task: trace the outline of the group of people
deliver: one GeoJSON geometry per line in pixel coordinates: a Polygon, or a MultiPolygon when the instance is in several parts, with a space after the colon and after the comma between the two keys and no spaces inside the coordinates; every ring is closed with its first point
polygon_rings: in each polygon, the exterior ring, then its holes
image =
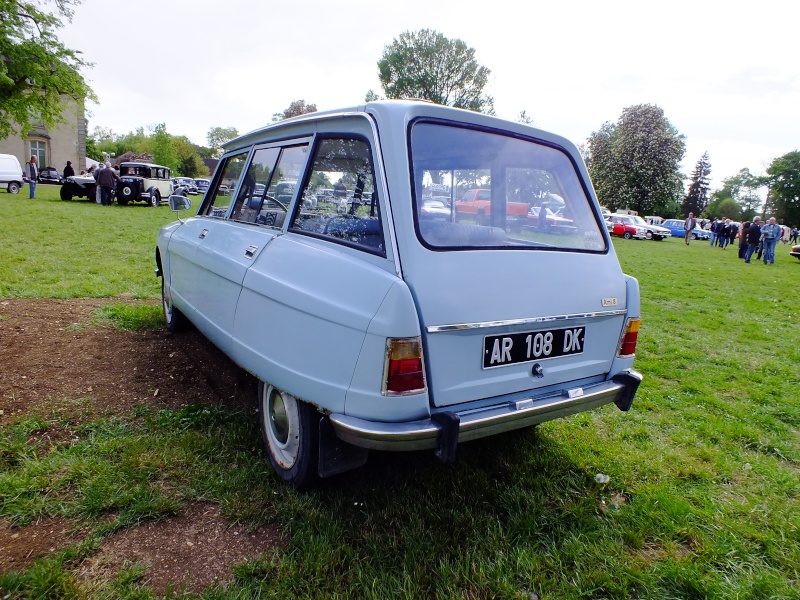
{"type": "MultiPolygon", "coordinates": [[[[728,219],[721,220],[715,219],[710,226],[710,247],[717,246],[724,249],[738,238],[739,242],[738,257],[744,260],[745,264],[750,264],[754,253],[757,260],[763,260],[764,265],[775,265],[775,247],[784,234],[783,229],[776,221],[775,217],[770,217],[766,224],[762,223],[761,217],[755,216],[752,222],[744,222],[740,230],[737,224],[728,219]]],[[[697,221],[691,211],[684,223],[685,243],[689,245],[691,237],[691,233],[697,225],[697,221]]],[[[797,227],[791,231],[795,241],[798,233],[797,227]]]]}
{"type": "MultiPolygon", "coordinates": [[[[117,166],[112,167],[109,163],[100,163],[96,166],[91,166],[85,174],[93,176],[97,182],[96,202],[106,206],[111,206],[115,194],[117,182],[121,181],[118,171],[119,167],[117,166]]],[[[24,180],[29,184],[29,199],[35,199],[35,192],[39,174],[39,168],[37,156],[33,155],[25,165],[24,176],[24,180]]],[[[63,174],[64,179],[75,175],[74,169],[71,161],[67,161],[63,174]]]]}

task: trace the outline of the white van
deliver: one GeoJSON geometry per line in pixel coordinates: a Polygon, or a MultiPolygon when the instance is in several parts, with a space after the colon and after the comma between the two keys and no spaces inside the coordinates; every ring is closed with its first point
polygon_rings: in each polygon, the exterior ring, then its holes
{"type": "Polygon", "coordinates": [[[0,185],[6,185],[8,193],[17,194],[21,187],[23,179],[21,166],[16,156],[8,154],[0,154],[0,185]]]}

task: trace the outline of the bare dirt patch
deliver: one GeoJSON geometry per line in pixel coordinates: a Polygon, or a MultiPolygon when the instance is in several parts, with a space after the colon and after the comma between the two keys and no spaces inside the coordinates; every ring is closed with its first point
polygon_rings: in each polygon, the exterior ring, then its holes
{"type": "MultiPolygon", "coordinates": [[[[47,426],[29,436],[28,443],[42,453],[72,443],[71,426],[107,415],[131,418],[132,409],[143,405],[151,409],[175,409],[195,403],[242,407],[254,406],[257,382],[194,330],[175,336],[164,329],[130,332],[89,325],[94,310],[114,300],[90,299],[66,300],[0,300],[0,428],[34,415],[44,421],[47,426]]],[[[168,585],[198,591],[217,581],[224,583],[232,578],[231,567],[280,544],[279,529],[264,529],[251,533],[225,522],[214,504],[191,505],[185,512],[173,518],[126,529],[105,540],[99,553],[85,567],[87,573],[108,573],[126,563],[138,562],[147,566],[144,577],[157,593],[163,593],[168,585]]],[[[18,528],[0,516],[0,572],[23,569],[38,558],[82,541],[73,524],[54,518],[18,528]]]]}
{"type": "Polygon", "coordinates": [[[251,533],[240,525],[226,525],[219,513],[219,507],[209,504],[195,504],[179,515],[167,520],[146,524],[117,533],[107,540],[98,554],[85,563],[79,574],[93,582],[112,579],[121,568],[137,563],[146,567],[142,582],[159,595],[164,595],[168,587],[175,591],[201,592],[215,583],[222,586],[233,579],[232,566],[253,558],[283,545],[281,533],[277,527],[263,527],[251,533]]]}

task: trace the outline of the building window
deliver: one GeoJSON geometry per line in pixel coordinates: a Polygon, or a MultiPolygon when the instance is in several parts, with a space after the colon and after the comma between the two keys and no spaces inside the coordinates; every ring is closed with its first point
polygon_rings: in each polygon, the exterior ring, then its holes
{"type": "Polygon", "coordinates": [[[36,156],[40,168],[47,166],[45,158],[45,142],[41,141],[34,141],[30,141],[31,156],[36,156]]]}

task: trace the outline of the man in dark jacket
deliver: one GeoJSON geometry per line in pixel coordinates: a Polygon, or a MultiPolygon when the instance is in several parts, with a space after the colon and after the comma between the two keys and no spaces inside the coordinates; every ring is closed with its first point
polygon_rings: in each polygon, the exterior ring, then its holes
{"type": "Polygon", "coordinates": [[[71,161],[67,161],[66,165],[63,171],[63,178],[66,179],[67,177],[74,176],[75,174],[71,161]]]}
{"type": "Polygon", "coordinates": [[[101,200],[101,204],[105,206],[111,206],[113,200],[115,183],[121,180],[115,169],[108,166],[97,172],[97,185],[100,186],[101,200]]]}
{"type": "Polygon", "coordinates": [[[742,225],[741,230],[739,234],[739,243],[738,258],[744,259],[746,251],[748,247],[747,237],[750,225],[750,221],[745,221],[742,225]]]}
{"type": "Polygon", "coordinates": [[[750,264],[752,255],[754,254],[760,242],[761,232],[761,226],[760,217],[756,216],[748,229],[747,236],[748,247],[745,254],[745,263],[750,264]]]}

